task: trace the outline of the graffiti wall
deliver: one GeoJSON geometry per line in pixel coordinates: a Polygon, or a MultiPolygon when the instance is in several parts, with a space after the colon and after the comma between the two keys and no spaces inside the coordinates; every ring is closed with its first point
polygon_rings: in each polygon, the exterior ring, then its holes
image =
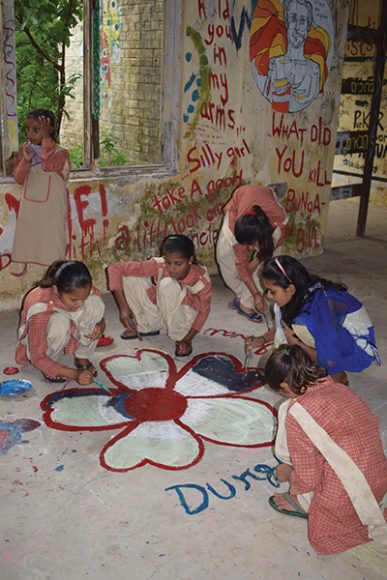
{"type": "MultiPolygon", "coordinates": [[[[237,0],[196,0],[185,3],[182,16],[181,79],[180,107],[177,111],[180,132],[178,141],[179,161],[176,173],[167,177],[150,176],[103,179],[78,179],[75,173],[69,187],[67,234],[67,257],[85,261],[91,268],[97,286],[106,289],[104,268],[111,262],[125,258],[140,259],[154,254],[164,236],[169,233],[185,233],[193,238],[199,259],[215,273],[214,251],[224,204],[239,185],[250,182],[260,184],[286,183],[281,201],[289,216],[284,251],[302,257],[321,253],[329,201],[348,7],[346,0],[260,0],[256,2],[237,0]]],[[[12,244],[22,188],[9,181],[0,184],[0,218],[0,309],[19,307],[21,296],[42,273],[42,267],[30,265],[24,268],[12,262],[12,244]]]]}

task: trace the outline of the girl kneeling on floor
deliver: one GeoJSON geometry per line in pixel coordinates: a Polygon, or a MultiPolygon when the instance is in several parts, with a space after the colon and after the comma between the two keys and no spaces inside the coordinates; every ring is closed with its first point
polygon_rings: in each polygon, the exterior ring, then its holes
{"type": "Polygon", "coordinates": [[[109,285],[117,304],[121,321],[126,330],[120,336],[124,339],[133,339],[139,336],[150,336],[159,334],[162,320],[166,323],[168,335],[176,342],[175,356],[189,356],[192,351],[192,340],[203,326],[209,314],[211,301],[212,285],[206,268],[197,263],[193,242],[186,235],[169,235],[163,241],[161,251],[162,257],[139,262],[120,262],[108,267],[109,285]]]}
{"type": "Polygon", "coordinates": [[[341,552],[374,539],[387,544],[387,508],[387,464],[379,431],[379,421],[362,400],[347,387],[336,382],[314,363],[301,347],[283,345],[268,359],[265,369],[266,380],[269,387],[288,398],[279,408],[275,454],[284,463],[276,468],[277,480],[290,483],[289,493],[273,495],[269,500],[270,505],[277,511],[287,515],[308,518],[308,539],[318,554],[331,554],[341,552]]]}
{"type": "Polygon", "coordinates": [[[63,382],[67,379],[74,379],[81,385],[91,384],[96,371],[90,360],[98,341],[105,329],[104,314],[104,304],[97,289],[93,288],[91,275],[87,267],[80,261],[56,261],[49,268],[43,280],[25,296],[21,312],[16,353],[16,361],[20,364],[30,363],[39,369],[47,379],[53,382],[63,382]],[[59,362],[61,355],[74,353],[75,369],[63,365],[59,362]]]}

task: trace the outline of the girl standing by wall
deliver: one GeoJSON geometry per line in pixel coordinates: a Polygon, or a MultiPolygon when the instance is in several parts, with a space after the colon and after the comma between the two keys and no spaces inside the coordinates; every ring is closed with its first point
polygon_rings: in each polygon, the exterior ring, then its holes
{"type": "Polygon", "coordinates": [[[27,117],[27,140],[21,147],[18,153],[13,170],[13,175],[17,183],[23,184],[12,254],[12,261],[26,264],[30,263],[48,266],[56,260],[65,258],[66,246],[67,192],[67,181],[70,173],[69,156],[67,150],[58,146],[54,140],[55,120],[53,112],[42,109],[38,109],[30,112],[27,117]]]}

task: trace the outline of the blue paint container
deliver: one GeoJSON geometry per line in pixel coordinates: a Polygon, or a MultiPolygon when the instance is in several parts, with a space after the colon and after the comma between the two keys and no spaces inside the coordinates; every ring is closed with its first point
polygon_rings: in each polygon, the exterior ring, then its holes
{"type": "Polygon", "coordinates": [[[7,380],[0,383],[0,396],[16,396],[21,395],[29,391],[33,386],[31,382],[27,380],[17,379],[10,379],[12,380],[7,380]]]}

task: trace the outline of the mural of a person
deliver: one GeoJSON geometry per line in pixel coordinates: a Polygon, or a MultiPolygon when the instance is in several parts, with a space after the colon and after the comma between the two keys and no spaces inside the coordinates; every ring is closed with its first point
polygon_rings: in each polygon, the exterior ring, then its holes
{"type": "Polygon", "coordinates": [[[272,104],[273,109],[291,113],[303,110],[316,98],[321,91],[328,75],[327,60],[330,42],[328,33],[324,28],[315,26],[312,3],[308,0],[283,0],[282,6],[278,0],[261,0],[257,5],[253,19],[250,41],[250,53],[253,75],[261,92],[272,104]]]}

